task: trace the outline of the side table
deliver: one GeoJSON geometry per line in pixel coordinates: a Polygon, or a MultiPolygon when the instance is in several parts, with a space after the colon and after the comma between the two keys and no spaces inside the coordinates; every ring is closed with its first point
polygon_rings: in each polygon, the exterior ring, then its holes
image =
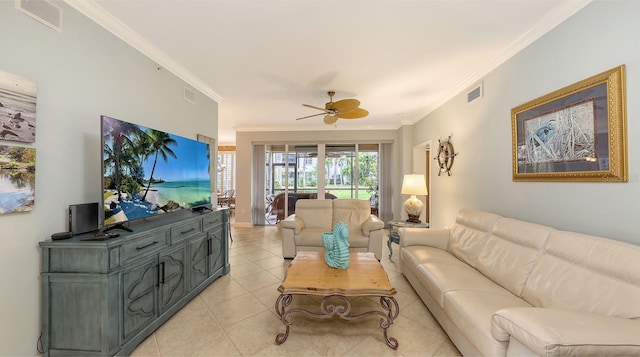
{"type": "Polygon", "coordinates": [[[389,249],[389,259],[392,260],[392,256],[393,252],[391,246],[392,242],[393,243],[399,244],[400,238],[397,228],[403,227],[422,228],[429,228],[429,224],[425,222],[417,223],[405,221],[397,221],[394,220],[387,222],[389,227],[389,232],[387,245],[389,249]]]}

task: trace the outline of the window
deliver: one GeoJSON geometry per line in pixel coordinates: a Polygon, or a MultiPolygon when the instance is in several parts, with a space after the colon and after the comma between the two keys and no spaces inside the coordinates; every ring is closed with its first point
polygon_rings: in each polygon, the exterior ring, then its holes
{"type": "Polygon", "coordinates": [[[221,151],[219,148],[218,154],[217,185],[218,185],[217,189],[219,194],[223,193],[230,190],[235,190],[236,186],[236,155],[235,151],[221,151]]]}
{"type": "Polygon", "coordinates": [[[290,196],[295,193],[314,193],[323,192],[327,195],[341,199],[355,198],[369,200],[372,207],[372,212],[377,213],[379,201],[378,195],[380,144],[309,144],[299,145],[289,144],[287,145],[266,145],[264,152],[264,181],[266,213],[266,222],[272,224],[278,221],[273,216],[283,209],[285,216],[288,215],[289,207],[272,207],[273,200],[278,195],[287,192],[290,196]]]}

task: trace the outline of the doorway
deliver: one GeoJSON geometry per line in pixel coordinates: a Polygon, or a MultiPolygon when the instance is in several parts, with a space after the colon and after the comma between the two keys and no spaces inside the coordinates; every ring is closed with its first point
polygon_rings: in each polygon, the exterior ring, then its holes
{"type": "Polygon", "coordinates": [[[432,194],[430,182],[431,160],[430,162],[431,154],[430,148],[428,145],[425,149],[425,178],[427,187],[427,191],[429,194],[426,199],[424,204],[425,222],[428,223],[430,222],[430,202],[429,195],[432,194]]]}
{"type": "Polygon", "coordinates": [[[431,206],[430,204],[433,193],[431,189],[431,177],[430,173],[432,165],[432,160],[431,139],[413,146],[412,171],[417,174],[423,174],[425,178],[428,194],[419,198],[424,203],[424,208],[419,220],[429,223],[430,222],[431,206]]]}

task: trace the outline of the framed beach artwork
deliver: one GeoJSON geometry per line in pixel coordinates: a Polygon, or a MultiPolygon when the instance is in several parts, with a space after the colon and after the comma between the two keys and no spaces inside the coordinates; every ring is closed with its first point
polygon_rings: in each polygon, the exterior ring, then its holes
{"type": "Polygon", "coordinates": [[[31,143],[35,142],[36,114],[36,102],[37,86],[35,82],[0,70],[0,140],[5,140],[31,143]]]}
{"type": "Polygon", "coordinates": [[[32,211],[35,201],[35,171],[36,149],[31,148],[7,145],[0,145],[0,214],[32,211]]]}
{"type": "Polygon", "coordinates": [[[627,155],[627,141],[625,86],[625,67],[622,65],[518,106],[511,110],[512,128],[512,169],[514,181],[581,181],[628,182],[627,155]]]}

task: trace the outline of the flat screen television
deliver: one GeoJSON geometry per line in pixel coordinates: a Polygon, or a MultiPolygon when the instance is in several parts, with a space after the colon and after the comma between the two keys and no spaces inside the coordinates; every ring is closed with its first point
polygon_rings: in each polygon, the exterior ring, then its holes
{"type": "Polygon", "coordinates": [[[211,209],[210,163],[209,144],[106,116],[101,116],[102,174],[102,226],[105,231],[115,228],[130,229],[122,223],[187,209],[211,209]]]}

